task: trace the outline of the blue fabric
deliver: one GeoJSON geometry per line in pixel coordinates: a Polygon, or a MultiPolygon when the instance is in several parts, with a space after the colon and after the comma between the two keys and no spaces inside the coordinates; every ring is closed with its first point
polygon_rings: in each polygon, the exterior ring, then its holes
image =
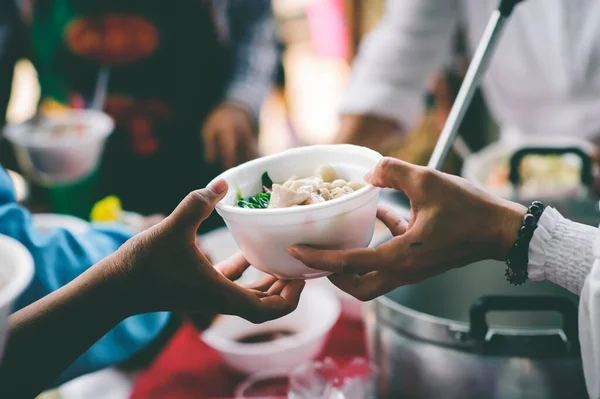
{"type": "MultiPolygon", "coordinates": [[[[14,238],[23,244],[31,253],[35,262],[35,274],[31,284],[18,301],[15,310],[22,308],[68,283],[93,265],[119,248],[132,234],[128,231],[115,226],[106,226],[90,225],[90,230],[84,234],[74,234],[64,229],[58,228],[43,235],[33,227],[31,214],[16,202],[13,184],[5,169],[0,165],[0,234],[14,238]]],[[[58,384],[83,374],[95,371],[121,362],[127,359],[157,337],[168,321],[169,313],[154,313],[132,317],[124,321],[102,338],[76,361],[61,377],[58,384]]],[[[76,323],[64,328],[78,328],[76,323]]]]}

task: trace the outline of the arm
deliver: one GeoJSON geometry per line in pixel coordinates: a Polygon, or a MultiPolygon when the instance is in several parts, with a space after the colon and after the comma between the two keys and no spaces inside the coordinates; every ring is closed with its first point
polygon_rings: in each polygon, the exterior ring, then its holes
{"type": "Polygon", "coordinates": [[[233,48],[233,73],[225,94],[225,99],[242,105],[248,108],[253,116],[257,118],[262,104],[272,85],[277,63],[277,36],[276,25],[271,6],[271,0],[229,0],[228,20],[229,32],[229,38],[233,48]]]}
{"type": "Polygon", "coordinates": [[[435,72],[439,70],[451,49],[451,41],[457,18],[458,4],[456,0],[439,1],[435,0],[388,0],[383,18],[378,25],[363,41],[353,68],[350,80],[342,101],[340,111],[342,116],[340,134],[340,141],[361,142],[361,136],[370,135],[372,130],[378,135],[383,137],[391,132],[411,129],[416,122],[421,109],[428,79],[435,72]]]}
{"type": "MultiPolygon", "coordinates": [[[[45,235],[40,234],[33,225],[31,214],[16,202],[11,180],[0,165],[0,234],[14,238],[25,246],[33,256],[35,264],[35,275],[32,283],[15,305],[17,310],[34,302],[67,284],[85,271],[91,266],[114,252],[131,237],[131,232],[114,228],[101,228],[92,226],[88,232],[83,234],[74,234],[64,229],[56,229],[45,235]]],[[[169,321],[169,313],[153,313],[130,318],[119,324],[79,358],[58,381],[60,383],[80,375],[123,362],[157,338],[169,321]]]]}
{"type": "Polygon", "coordinates": [[[75,359],[121,320],[132,315],[166,310],[192,313],[207,312],[234,314],[254,322],[260,322],[283,316],[296,308],[304,282],[281,281],[269,276],[248,288],[243,288],[230,281],[239,277],[250,264],[239,254],[213,267],[197,247],[195,234],[201,222],[209,216],[217,202],[222,199],[228,189],[226,183],[221,181],[209,189],[201,190],[188,196],[171,216],[149,230],[134,237],[115,253],[97,264],[67,285],[12,315],[9,322],[9,338],[5,356],[0,366],[0,397],[15,398],[34,396],[48,385],[75,359]]]}
{"type": "Polygon", "coordinates": [[[600,236],[597,228],[573,222],[562,217],[556,210],[547,208],[541,218],[530,245],[529,256],[530,261],[528,270],[531,280],[548,280],[561,286],[580,296],[579,313],[579,334],[584,372],[589,395],[593,398],[600,398],[600,382],[597,377],[600,373],[600,236]]]}
{"type": "MultiPolygon", "coordinates": [[[[510,250],[516,241],[527,210],[524,206],[496,197],[461,178],[394,159],[384,158],[367,179],[373,185],[403,191],[411,201],[411,219],[409,224],[388,208],[378,209],[378,216],[394,235],[392,239],[376,248],[345,250],[321,250],[300,246],[291,248],[291,254],[310,267],[335,273],[331,279],[338,287],[362,300],[369,300],[404,285],[414,284],[441,273],[486,259],[506,260],[510,250]]],[[[528,248],[528,275],[533,280],[548,280],[580,296],[579,309],[579,332],[582,357],[588,392],[593,399],[600,397],[600,269],[600,235],[597,228],[570,221],[562,217],[555,209],[547,207],[541,216],[528,248]]]]}

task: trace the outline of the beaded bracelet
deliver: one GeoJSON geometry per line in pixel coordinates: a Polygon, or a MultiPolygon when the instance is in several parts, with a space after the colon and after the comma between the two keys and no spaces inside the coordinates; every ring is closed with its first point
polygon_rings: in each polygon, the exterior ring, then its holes
{"type": "Polygon", "coordinates": [[[530,242],[537,227],[540,218],[545,208],[544,204],[538,201],[534,201],[529,207],[518,233],[518,237],[510,250],[506,262],[507,268],[505,275],[508,282],[514,285],[520,285],[524,283],[528,280],[528,266],[529,260],[528,255],[530,242]]]}

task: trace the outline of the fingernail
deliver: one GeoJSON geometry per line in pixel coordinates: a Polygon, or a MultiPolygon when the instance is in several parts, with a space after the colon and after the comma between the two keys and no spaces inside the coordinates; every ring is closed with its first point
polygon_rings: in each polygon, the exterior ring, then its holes
{"type": "Polygon", "coordinates": [[[290,255],[296,258],[298,258],[298,252],[296,248],[297,247],[289,247],[287,250],[290,255]]]}
{"type": "Polygon", "coordinates": [[[364,175],[364,180],[368,182],[372,177],[372,173],[373,175],[372,171],[369,171],[368,173],[364,175]]]}
{"type": "Polygon", "coordinates": [[[214,192],[219,195],[227,191],[228,186],[225,180],[221,179],[219,179],[209,187],[214,192]]]}

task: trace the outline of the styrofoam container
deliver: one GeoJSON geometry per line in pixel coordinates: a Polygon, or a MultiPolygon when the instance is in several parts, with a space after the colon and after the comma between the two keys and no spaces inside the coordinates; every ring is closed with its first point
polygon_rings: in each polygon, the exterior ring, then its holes
{"type": "Polygon", "coordinates": [[[47,112],[36,125],[32,120],[19,124],[7,125],[4,130],[5,137],[13,144],[18,162],[26,177],[44,186],[50,186],[61,185],[76,182],[90,175],[98,166],[107,137],[111,134],[114,128],[114,122],[108,115],[102,112],[90,110],[64,110],[47,112]],[[50,129],[58,125],[66,125],[71,126],[82,125],[86,128],[81,136],[69,134],[49,134],[50,129]]]}
{"type": "Polygon", "coordinates": [[[326,164],[333,166],[340,177],[347,180],[361,180],[367,172],[373,170],[382,157],[379,153],[363,147],[348,145],[317,145],[297,148],[248,162],[225,172],[214,180],[225,179],[229,185],[229,190],[224,198],[216,207],[218,213],[224,220],[244,255],[253,266],[262,271],[284,279],[309,279],[331,274],[311,269],[289,255],[287,249],[294,244],[303,244],[329,249],[345,249],[367,247],[373,235],[376,219],[377,202],[380,189],[370,185],[341,198],[312,205],[275,209],[248,209],[236,207],[238,188],[244,197],[254,195],[262,190],[261,177],[266,170],[274,182],[282,182],[295,175],[301,177],[313,175],[319,166],[326,164]]]}
{"type": "MultiPolygon", "coordinates": [[[[521,148],[528,147],[536,147],[559,148],[576,147],[591,155],[594,149],[594,145],[585,140],[573,137],[558,137],[533,135],[510,140],[502,140],[494,143],[467,158],[463,164],[462,176],[475,184],[501,197],[514,199],[514,192],[512,186],[509,182],[506,186],[498,187],[489,186],[486,182],[488,177],[494,170],[498,162],[509,157],[521,148]]],[[[548,199],[563,199],[576,197],[581,190],[579,181],[575,186],[555,186],[549,185],[534,191],[521,188],[519,192],[519,198],[523,200],[532,200],[541,198],[548,199]]]]}
{"type": "Polygon", "coordinates": [[[0,235],[0,360],[2,357],[3,351],[7,336],[8,328],[8,317],[11,312],[13,304],[30,283],[34,272],[34,265],[32,256],[24,246],[15,240],[6,236],[0,235]]]}
{"type": "Polygon", "coordinates": [[[340,316],[340,304],[334,293],[310,281],[303,292],[297,310],[279,319],[260,324],[254,324],[241,318],[233,316],[221,316],[203,333],[202,338],[208,345],[220,353],[223,359],[233,370],[246,374],[250,374],[260,371],[270,369],[291,370],[295,367],[317,357],[321,352],[326,342],[328,334],[340,316]],[[251,344],[240,343],[235,340],[247,335],[272,331],[277,330],[291,330],[297,333],[270,342],[251,344]]]}

